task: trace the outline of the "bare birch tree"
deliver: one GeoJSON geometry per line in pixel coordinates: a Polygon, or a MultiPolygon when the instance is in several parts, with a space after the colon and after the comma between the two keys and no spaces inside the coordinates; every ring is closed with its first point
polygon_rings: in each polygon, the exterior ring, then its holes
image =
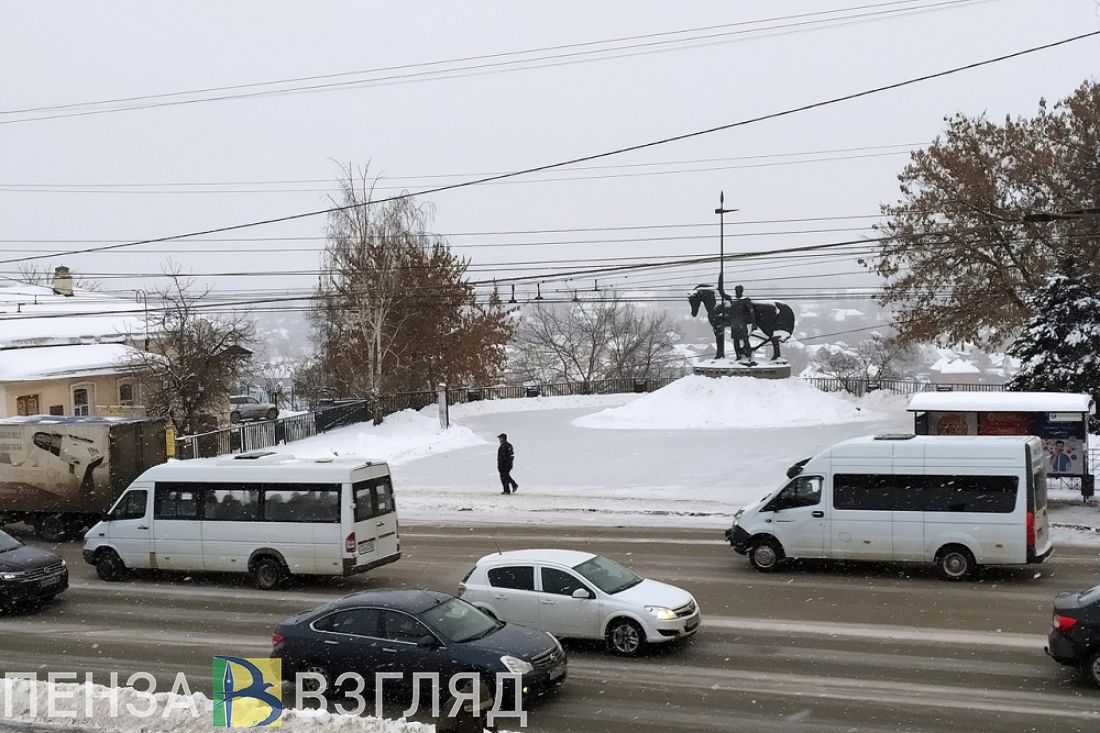
{"type": "MultiPolygon", "coordinates": [[[[244,371],[244,353],[240,348],[252,340],[253,324],[246,316],[221,312],[214,314],[204,307],[203,299],[209,291],[195,291],[192,282],[175,273],[170,275],[170,285],[158,292],[157,306],[149,309],[147,329],[151,336],[147,348],[133,352],[125,364],[138,380],[141,398],[150,415],[168,418],[179,434],[192,434],[211,428],[228,407],[228,397],[244,371]]],[[[136,343],[142,339],[131,335],[131,341],[136,343]]]]}

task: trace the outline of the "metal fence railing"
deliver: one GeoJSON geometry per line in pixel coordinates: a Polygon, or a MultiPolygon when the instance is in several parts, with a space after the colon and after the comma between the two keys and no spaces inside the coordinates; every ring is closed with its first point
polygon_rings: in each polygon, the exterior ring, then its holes
{"type": "MultiPolygon", "coordinates": [[[[374,399],[352,399],[331,401],[312,411],[274,420],[246,423],[200,434],[176,437],[176,458],[186,459],[254,451],[300,440],[352,424],[366,422],[408,409],[418,410],[436,403],[438,394],[435,390],[384,395],[374,399]]],[[[651,377],[501,386],[448,388],[447,395],[449,405],[486,400],[528,398],[544,396],[566,396],[653,392],[670,384],[680,377],[651,377]]],[[[1002,391],[1004,386],[989,384],[936,384],[914,380],[889,379],[878,380],[812,377],[804,379],[822,391],[831,392],[845,391],[859,397],[873,390],[884,389],[903,394],[914,394],[927,391],[1002,391]]]]}

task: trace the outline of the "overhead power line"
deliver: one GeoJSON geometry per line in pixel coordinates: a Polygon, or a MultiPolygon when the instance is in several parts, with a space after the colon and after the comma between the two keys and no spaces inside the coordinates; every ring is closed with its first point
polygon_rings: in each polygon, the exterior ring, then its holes
{"type": "MultiPolygon", "coordinates": [[[[281,223],[330,214],[364,206],[448,191],[593,161],[699,137],[784,117],[913,85],[1066,45],[1100,35],[1099,30],[1076,35],[983,60],[867,89],[737,121],[584,156],[522,169],[507,173],[438,186],[417,192],[388,197],[366,203],[345,205],[181,234],[67,252],[65,256],[84,254],[169,241],[185,237],[195,237],[241,230],[270,224],[281,223]]],[[[0,260],[0,265],[48,258],[55,255],[34,255],[0,260]]]]}
{"type": "Polygon", "coordinates": [[[757,20],[588,42],[422,63],[219,87],[2,111],[0,115],[16,115],[56,111],[52,114],[0,121],[2,125],[221,101],[448,79],[581,63],[696,48],[744,40],[816,30],[820,27],[840,26],[880,19],[905,16],[966,6],[993,0],[947,0],[919,5],[917,0],[898,0],[889,2],[757,20]],[[328,81],[323,80],[390,72],[407,72],[372,78],[328,81]],[[301,82],[324,82],[255,91],[235,91],[301,82]],[[812,17],[817,19],[767,26],[761,24],[812,17]],[[483,62],[452,68],[425,68],[467,63],[473,61],[483,62]],[[605,48],[593,48],[627,41],[643,42],[605,48]],[[215,95],[191,99],[171,99],[210,93],[215,95]],[[836,17],[820,17],[861,10],[868,11],[836,17]],[[560,52],[542,56],[531,55],[549,51],[560,52]],[[123,105],[104,109],[95,108],[110,104],[123,105]],[[703,34],[676,38],[690,33],[703,34]],[[510,56],[523,56],[527,58],[505,58],[510,56]]]}

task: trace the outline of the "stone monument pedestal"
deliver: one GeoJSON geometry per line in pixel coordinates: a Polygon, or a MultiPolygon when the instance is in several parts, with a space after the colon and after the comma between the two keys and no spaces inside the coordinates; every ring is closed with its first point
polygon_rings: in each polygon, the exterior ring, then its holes
{"type": "Polygon", "coordinates": [[[697,359],[693,365],[693,373],[700,376],[713,377],[733,376],[766,379],[784,379],[791,377],[791,365],[784,360],[774,362],[765,360],[758,361],[752,367],[732,359],[697,359]]]}

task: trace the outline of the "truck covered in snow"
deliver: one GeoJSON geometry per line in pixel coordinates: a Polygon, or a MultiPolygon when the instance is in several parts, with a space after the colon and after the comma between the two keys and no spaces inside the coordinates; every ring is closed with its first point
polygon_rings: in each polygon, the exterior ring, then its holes
{"type": "Polygon", "coordinates": [[[96,417],[35,416],[0,419],[0,525],[20,521],[32,525],[39,537],[56,541],[78,533],[98,520],[130,482],[148,468],[166,461],[165,422],[155,420],[96,417]]]}

